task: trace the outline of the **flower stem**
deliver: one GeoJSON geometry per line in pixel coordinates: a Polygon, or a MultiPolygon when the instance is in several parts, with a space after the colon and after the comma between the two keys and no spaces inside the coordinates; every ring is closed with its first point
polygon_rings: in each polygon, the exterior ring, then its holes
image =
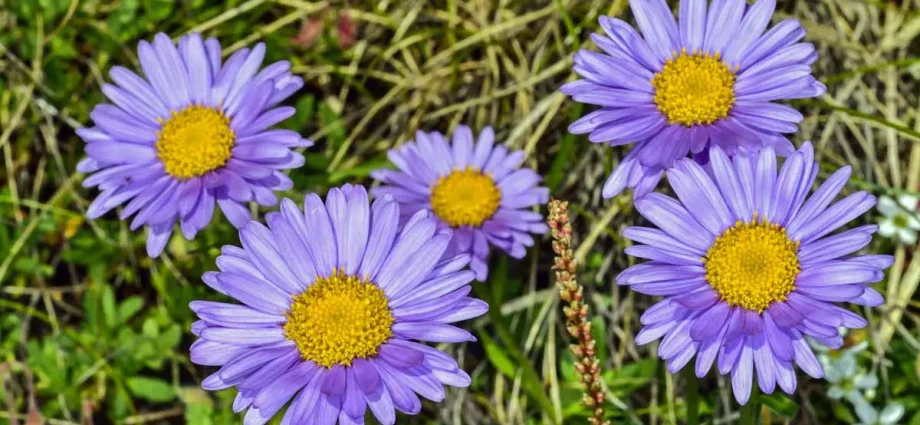
{"type": "Polygon", "coordinates": [[[687,420],[688,425],[699,425],[699,383],[697,378],[694,373],[694,369],[691,365],[684,368],[683,372],[687,387],[686,392],[687,420]]]}
{"type": "Polygon", "coordinates": [[[759,387],[757,383],[753,383],[750,398],[747,404],[742,409],[739,424],[742,425],[758,425],[760,413],[759,392],[759,387]]]}

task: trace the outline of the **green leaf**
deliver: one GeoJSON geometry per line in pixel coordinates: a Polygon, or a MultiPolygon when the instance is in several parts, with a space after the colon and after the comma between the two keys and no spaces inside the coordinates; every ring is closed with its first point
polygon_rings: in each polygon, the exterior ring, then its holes
{"type": "Polygon", "coordinates": [[[91,285],[87,291],[83,294],[83,308],[85,317],[90,329],[98,330],[99,328],[98,312],[99,304],[99,285],[91,285]]]}
{"type": "Polygon", "coordinates": [[[66,9],[68,4],[66,1],[58,0],[41,0],[37,3],[39,3],[45,19],[53,19],[62,14],[66,9]]]}
{"type": "Polygon", "coordinates": [[[67,59],[76,57],[78,55],[76,50],[72,44],[64,41],[59,38],[56,38],[51,40],[49,44],[51,48],[52,55],[58,57],[67,59]]]}
{"type": "Polygon", "coordinates": [[[617,370],[607,370],[602,374],[603,378],[608,384],[610,391],[616,394],[622,395],[626,395],[639,389],[647,385],[655,378],[656,370],[659,362],[654,358],[646,358],[639,361],[623,365],[623,367],[617,370]]]}
{"type": "Polygon", "coordinates": [[[570,349],[565,349],[560,352],[560,365],[559,370],[564,382],[568,382],[572,383],[579,382],[579,376],[575,368],[575,358],[570,349]]]}
{"type": "Polygon", "coordinates": [[[832,403],[832,411],[835,416],[844,423],[856,423],[856,418],[852,413],[849,407],[848,407],[842,403],[832,403]]]}
{"type": "Polygon", "coordinates": [[[778,392],[773,394],[762,394],[758,397],[761,403],[767,406],[777,414],[790,418],[794,417],[798,412],[800,408],[798,403],[784,394],[778,392]]]}
{"type": "Polygon", "coordinates": [[[491,339],[488,335],[483,332],[480,332],[480,338],[485,349],[487,357],[492,364],[502,373],[510,379],[515,379],[516,371],[517,369],[512,361],[504,352],[502,348],[491,339]]]}
{"type": "Polygon", "coordinates": [[[328,129],[327,136],[331,146],[333,149],[337,149],[347,138],[347,133],[341,121],[339,113],[335,112],[328,102],[323,102],[319,108],[321,124],[322,124],[323,128],[328,129]]]}
{"type": "Polygon", "coordinates": [[[912,418],[909,423],[909,425],[920,425],[920,412],[917,412],[912,418]]]}
{"type": "Polygon", "coordinates": [[[127,416],[128,412],[133,409],[130,395],[125,390],[123,385],[117,385],[109,402],[109,407],[110,415],[115,418],[121,418],[127,416]]]}
{"type": "Polygon", "coordinates": [[[185,417],[186,424],[191,425],[212,425],[213,423],[211,416],[213,412],[213,408],[211,406],[202,404],[190,404],[186,406],[185,417]]]}
{"type": "Polygon", "coordinates": [[[181,327],[177,324],[172,324],[159,336],[158,343],[161,349],[170,351],[174,350],[181,340],[182,332],[181,327]]]}
{"type": "Polygon", "coordinates": [[[151,339],[155,338],[160,334],[159,327],[155,319],[151,317],[147,317],[144,321],[142,325],[142,334],[146,337],[151,339]]]}
{"type": "Polygon", "coordinates": [[[138,296],[133,296],[128,298],[118,306],[117,315],[117,320],[118,324],[124,324],[139,312],[144,307],[144,302],[142,298],[138,296]]]}
{"type": "Polygon", "coordinates": [[[132,394],[140,398],[156,403],[164,403],[174,400],[176,396],[175,392],[170,384],[160,379],[140,376],[132,377],[127,380],[127,385],[132,394]]]}
{"type": "Polygon", "coordinates": [[[24,276],[29,275],[51,277],[54,273],[54,269],[50,266],[40,263],[38,259],[34,257],[22,257],[15,260],[12,267],[13,270],[24,276]]]}
{"type": "Polygon", "coordinates": [[[108,28],[122,40],[133,37],[137,30],[131,28],[131,24],[136,22],[139,3],[138,0],[122,0],[119,4],[108,17],[108,28]]]}
{"type": "Polygon", "coordinates": [[[143,17],[156,21],[161,21],[169,17],[172,12],[175,2],[171,0],[144,0],[143,4],[145,12],[143,17]]]}
{"type": "Polygon", "coordinates": [[[315,100],[313,96],[308,94],[299,98],[295,105],[296,112],[292,117],[280,124],[285,128],[297,131],[306,128],[313,117],[315,100]]]}
{"type": "Polygon", "coordinates": [[[186,405],[185,416],[185,422],[189,425],[213,425],[212,414],[213,416],[213,402],[207,393],[199,387],[187,387],[180,390],[180,397],[186,405]]]}
{"type": "Polygon", "coordinates": [[[607,345],[606,325],[604,319],[599,315],[595,315],[591,320],[591,326],[592,324],[591,332],[596,344],[596,356],[600,363],[603,364],[609,356],[607,345]]]}
{"type": "Polygon", "coordinates": [[[104,323],[106,328],[113,328],[118,325],[117,316],[115,296],[113,289],[108,285],[104,285],[102,291],[101,303],[104,323]]]}

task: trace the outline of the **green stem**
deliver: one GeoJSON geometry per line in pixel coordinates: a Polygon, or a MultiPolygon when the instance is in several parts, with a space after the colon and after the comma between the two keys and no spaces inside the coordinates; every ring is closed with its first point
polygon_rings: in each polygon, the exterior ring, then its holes
{"type": "Polygon", "coordinates": [[[699,382],[697,377],[695,376],[693,367],[689,366],[684,368],[683,372],[687,387],[686,392],[687,421],[688,425],[699,425],[699,382]]]}
{"type": "Polygon", "coordinates": [[[755,381],[752,384],[751,396],[747,404],[742,409],[739,424],[742,425],[758,425],[760,409],[759,396],[759,386],[755,381]]]}

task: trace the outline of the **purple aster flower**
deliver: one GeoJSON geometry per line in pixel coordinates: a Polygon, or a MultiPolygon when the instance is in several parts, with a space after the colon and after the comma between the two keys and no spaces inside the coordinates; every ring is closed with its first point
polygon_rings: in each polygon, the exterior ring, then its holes
{"type": "Polygon", "coordinates": [[[810,66],[818,57],[812,44],[798,42],[806,33],[796,20],[787,19],[765,32],[775,8],[775,0],[759,0],[749,8],[746,0],[714,0],[707,9],[707,0],[680,0],[678,24],[665,0],[629,0],[642,36],[622,20],[601,16],[600,24],[607,36],[593,34],[592,39],[605,53],[580,50],[575,56],[575,71],[585,79],[564,85],[561,90],[577,101],[602,107],[571,124],[569,131],[575,134],[589,134],[590,141],[614,146],[637,143],[605,183],[602,196],[610,198],[630,186],[636,197],[653,190],[665,169],[689,153],[702,154],[711,146],[719,146],[731,156],[742,146],[756,149],[771,145],[777,154],[784,156],[795,150],[782,133],[793,133],[804,117],[793,108],[772,101],[814,97],[824,94],[827,88],[812,77],[810,66]]]}
{"type": "Polygon", "coordinates": [[[401,204],[404,219],[421,210],[431,210],[439,219],[440,227],[454,228],[454,235],[447,255],[466,253],[472,254],[471,267],[481,282],[488,276],[487,261],[490,245],[496,246],[515,258],[523,258],[527,248],[535,243],[530,233],[542,234],[548,229],[541,214],[528,210],[533,206],[548,203],[549,188],[538,186],[542,178],[530,168],[519,168],[525,157],[522,151],[510,151],[502,145],[495,146],[493,129],[486,127],[476,141],[469,127],[459,126],[449,143],[441,133],[417,132],[416,139],[388,152],[389,158],[400,170],[377,170],[371,175],[386,184],[373,190],[375,194],[390,194],[401,204]]]}
{"type": "Polygon", "coordinates": [[[475,273],[467,269],[469,255],[441,258],[450,243],[452,230],[440,228],[428,211],[418,211],[398,232],[400,205],[387,195],[370,204],[364,186],[347,186],[329,191],[325,204],[317,194],[307,195],[303,211],[288,199],[283,199],[280,211],[266,214],[267,227],[253,220],[239,231],[243,247],[225,246],[216,262],[221,271],[205,273],[202,280],[212,288],[244,304],[199,301],[190,304],[200,319],[191,328],[199,338],[191,348],[191,360],[198,364],[222,367],[202,382],[202,388],[215,391],[235,386],[239,392],[233,405],[236,412],[246,409],[244,425],[265,425],[286,403],[291,402],[280,424],[363,424],[367,409],[384,425],[395,424],[395,409],[410,415],[421,411],[420,396],[436,402],[445,398],[444,385],[466,387],[471,380],[453,358],[423,342],[450,343],[476,340],[472,334],[450,324],[479,316],[488,311],[487,303],[467,296],[475,273]]]}
{"type": "Polygon", "coordinates": [[[742,405],[748,401],[755,370],[760,388],[770,394],[776,385],[789,394],[797,386],[793,363],[815,378],[823,377],[823,370],[805,337],[835,349],[843,344],[838,328],[861,328],[868,324],[862,317],[834,303],[846,302],[864,306],[881,306],[883,297],[868,285],[881,280],[894,258],[886,255],[850,255],[868,245],[879,226],[870,224],[831,235],[837,229],[869,210],[877,199],[866,192],[857,192],[831,205],[851,173],[848,166],[837,171],[808,198],[818,170],[811,143],[807,143],[786,159],[778,173],[774,149],[765,147],[758,155],[738,154],[731,159],[718,145],[712,149],[708,171],[689,158],[678,160],[667,178],[679,200],[652,192],[636,201],[637,211],[659,228],[631,227],[624,231],[624,236],[640,244],[626,249],[627,254],[652,261],[628,268],[617,277],[618,284],[627,285],[639,293],[667,297],[647,310],[640,319],[644,327],[635,339],[641,345],[663,337],[657,353],[675,373],[696,356],[695,374],[703,378],[716,360],[720,374],[731,373],[734,396],[742,405]]]}
{"type": "Polygon", "coordinates": [[[78,165],[78,171],[90,174],[83,182],[85,187],[99,186],[101,192],[87,210],[88,218],[94,219],[125,203],[119,215],[122,220],[134,215],[130,228],[147,227],[147,253],[153,257],[158,256],[166,245],[177,220],[184,236],[190,240],[210,222],[216,203],[235,226],[242,226],[251,219],[245,203],[253,201],[266,207],[278,203],[273,191],[291,189],[292,181],[280,170],[302,166],[305,158],[291,148],[312,146],[295,131],[268,129],[294,114],[294,108],[276,106],[303,85],[303,80],[290,74],[288,61],[277,62],[259,71],[265,52],[264,44],[235,52],[225,63],[221,63],[221,47],[216,39],[203,40],[198,33],[181,37],[177,47],[165,34],[159,33],[152,44],[141,40],[138,52],[145,79],[120,66],[113,67],[110,74],[116,85],[103,84],[103,92],[112,102],[97,105],[90,115],[96,127],[78,129],[77,133],[86,141],[87,158],[78,165]]]}

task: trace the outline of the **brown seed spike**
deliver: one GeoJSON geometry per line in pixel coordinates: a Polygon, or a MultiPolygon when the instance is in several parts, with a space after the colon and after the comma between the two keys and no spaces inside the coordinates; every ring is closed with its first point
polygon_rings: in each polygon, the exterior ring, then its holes
{"type": "Polygon", "coordinates": [[[574,366],[580,377],[580,381],[586,386],[583,398],[585,405],[592,409],[593,416],[588,419],[591,425],[610,425],[609,421],[605,421],[603,402],[606,396],[600,382],[600,364],[596,357],[596,344],[591,333],[591,326],[588,316],[589,310],[587,304],[583,302],[583,290],[577,281],[577,269],[572,250],[572,230],[568,214],[567,202],[552,199],[549,204],[549,215],[548,222],[553,238],[552,246],[556,255],[553,267],[556,279],[556,286],[560,293],[560,297],[567,305],[563,309],[566,319],[566,329],[576,341],[570,348],[576,359],[574,366]]]}

